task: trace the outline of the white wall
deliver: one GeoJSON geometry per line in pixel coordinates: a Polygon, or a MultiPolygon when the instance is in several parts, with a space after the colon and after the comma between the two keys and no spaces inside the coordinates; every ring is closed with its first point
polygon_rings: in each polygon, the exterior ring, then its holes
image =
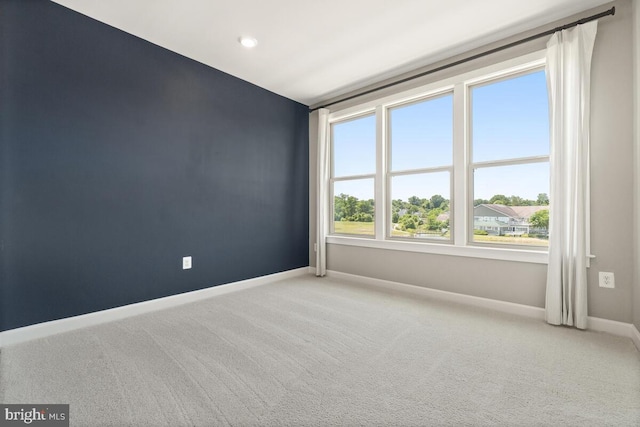
{"type": "MultiPolygon", "coordinates": [[[[631,322],[634,318],[633,301],[634,256],[633,183],[634,177],[633,152],[633,105],[632,18],[631,0],[620,0],[604,6],[484,48],[480,51],[604,10],[615,4],[616,16],[600,19],[593,58],[592,80],[592,252],[597,256],[589,272],[589,315],[624,322],[631,322]],[[598,271],[613,271],[616,276],[616,289],[598,288],[598,271]]],[[[466,294],[534,306],[543,307],[546,275],[546,265],[415,253],[337,245],[328,245],[327,269],[466,294]]],[[[400,89],[414,87],[468,70],[542,49],[547,41],[542,39],[495,55],[403,85],[400,89]]],[[[316,265],[313,250],[315,210],[311,209],[310,265],[316,265]]],[[[315,134],[311,133],[310,148],[311,164],[315,164],[316,143],[315,134]]],[[[389,90],[366,97],[358,98],[357,103],[387,94],[389,90]]],[[[315,176],[311,176],[311,198],[315,200],[315,176]]],[[[635,306],[636,322],[640,305],[636,298],[635,306]]],[[[310,129],[314,128],[315,115],[311,115],[310,129]]],[[[342,108],[357,102],[337,106],[342,108]]]]}

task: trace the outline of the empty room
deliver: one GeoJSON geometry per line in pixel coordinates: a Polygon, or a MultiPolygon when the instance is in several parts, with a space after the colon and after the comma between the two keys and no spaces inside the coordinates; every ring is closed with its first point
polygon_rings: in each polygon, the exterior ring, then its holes
{"type": "Polygon", "coordinates": [[[0,426],[640,426],[640,0],[486,0],[231,1],[227,0],[0,0],[0,426]]]}

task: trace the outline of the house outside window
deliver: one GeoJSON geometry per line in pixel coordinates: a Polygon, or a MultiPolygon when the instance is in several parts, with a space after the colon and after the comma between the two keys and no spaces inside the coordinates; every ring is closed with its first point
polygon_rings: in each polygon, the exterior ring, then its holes
{"type": "Polygon", "coordinates": [[[474,203],[471,242],[475,244],[500,245],[548,246],[548,225],[541,220],[542,211],[549,209],[549,116],[547,89],[544,69],[534,69],[510,76],[493,78],[469,86],[469,107],[470,115],[469,150],[472,160],[469,166],[474,203]],[[492,225],[491,229],[480,223],[479,217],[488,218],[492,225]]]}
{"type": "Polygon", "coordinates": [[[450,205],[453,164],[453,93],[446,93],[417,101],[388,108],[386,120],[388,127],[387,139],[388,143],[387,158],[388,196],[391,200],[387,226],[387,237],[413,239],[418,238],[445,241],[451,241],[450,205]]]}
{"type": "Polygon", "coordinates": [[[544,69],[544,51],[529,55],[360,105],[330,114],[332,158],[331,191],[333,218],[329,243],[386,248],[421,252],[545,262],[548,243],[549,147],[548,102],[544,69]]]}

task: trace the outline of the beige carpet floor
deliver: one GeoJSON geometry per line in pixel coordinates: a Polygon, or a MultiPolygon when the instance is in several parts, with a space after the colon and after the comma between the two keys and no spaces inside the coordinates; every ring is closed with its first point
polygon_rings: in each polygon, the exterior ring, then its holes
{"type": "Polygon", "coordinates": [[[71,426],[334,426],[464,426],[487,425],[512,426],[640,426],[640,354],[629,339],[598,333],[550,326],[540,321],[352,284],[327,278],[301,277],[211,298],[195,303],[3,348],[0,352],[0,403],[69,403],[71,426]]]}

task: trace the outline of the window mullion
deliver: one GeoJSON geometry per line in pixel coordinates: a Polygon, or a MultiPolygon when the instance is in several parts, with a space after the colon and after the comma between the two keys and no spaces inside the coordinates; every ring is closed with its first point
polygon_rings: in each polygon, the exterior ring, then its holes
{"type": "Polygon", "coordinates": [[[374,174],[363,174],[361,175],[343,176],[331,178],[331,183],[336,182],[353,180],[364,179],[369,179],[374,178],[375,180],[376,175],[374,174]]]}
{"type": "Polygon", "coordinates": [[[537,163],[542,163],[549,162],[549,155],[543,156],[535,156],[501,160],[489,161],[477,162],[472,164],[473,169],[476,169],[488,167],[511,166],[517,165],[537,163]]]}
{"type": "Polygon", "coordinates": [[[399,171],[388,171],[388,175],[392,177],[398,176],[411,175],[430,173],[445,172],[449,172],[452,170],[452,166],[451,165],[445,166],[429,168],[421,169],[415,169],[399,171]]]}
{"type": "Polygon", "coordinates": [[[385,237],[387,204],[386,201],[387,184],[386,173],[386,166],[387,162],[386,155],[386,120],[384,108],[377,105],[375,114],[376,116],[376,166],[374,202],[375,204],[374,210],[375,214],[375,238],[382,241],[385,237]]]}
{"type": "Polygon", "coordinates": [[[451,227],[453,231],[453,241],[455,246],[465,246],[467,243],[467,238],[468,234],[467,229],[468,225],[467,202],[469,197],[467,187],[467,150],[465,149],[468,132],[466,122],[466,118],[468,110],[466,88],[464,84],[460,83],[454,86],[453,114],[453,183],[450,212],[453,213],[451,220],[451,227]]]}

